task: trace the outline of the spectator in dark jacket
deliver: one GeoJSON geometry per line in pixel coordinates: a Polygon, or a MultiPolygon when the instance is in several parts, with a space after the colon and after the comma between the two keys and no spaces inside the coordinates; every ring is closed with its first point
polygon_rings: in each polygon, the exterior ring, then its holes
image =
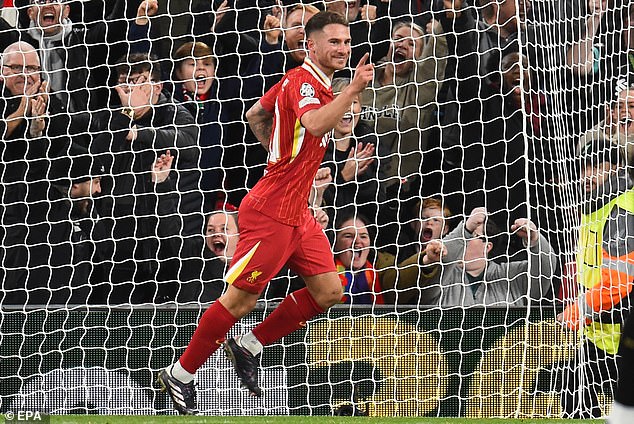
{"type": "MultiPolygon", "coordinates": [[[[154,159],[155,152],[170,149],[175,157],[175,165],[171,175],[180,194],[178,209],[183,218],[183,235],[201,234],[204,219],[201,213],[200,173],[198,169],[200,152],[197,144],[198,130],[191,115],[184,106],[174,104],[162,90],[163,85],[160,81],[161,68],[152,58],[142,54],[132,54],[126,58],[122,58],[117,66],[118,84],[116,88],[122,107],[114,116],[110,123],[110,129],[118,132],[111,137],[106,135],[112,144],[104,143],[99,136],[93,142],[92,149],[96,152],[134,152],[135,159],[122,155],[121,171],[127,172],[131,179],[130,172],[147,172],[154,159]]],[[[118,185],[115,189],[128,193],[135,183],[118,185]]]]}
{"type": "Polygon", "coordinates": [[[229,2],[225,1],[214,2],[212,8],[205,2],[194,8],[193,34],[196,40],[212,47],[218,60],[216,75],[218,82],[218,98],[224,103],[223,118],[227,123],[223,128],[223,145],[222,166],[225,172],[224,185],[227,201],[232,204],[238,206],[250,187],[254,186],[263,173],[266,162],[266,153],[245,123],[243,117],[248,108],[280,79],[284,72],[280,70],[279,58],[270,52],[277,49],[277,45],[268,47],[265,37],[260,40],[258,28],[263,16],[270,12],[278,16],[279,8],[265,10],[260,8],[274,2],[258,0],[256,8],[256,0],[238,0],[229,7],[229,2]]]}
{"type": "MultiPolygon", "coordinates": [[[[138,238],[134,246],[130,246],[130,239],[114,238],[114,251],[108,251],[108,281],[97,290],[94,298],[110,304],[160,302],[173,299],[176,294],[168,291],[171,287],[164,282],[179,269],[175,251],[186,250],[181,246],[180,237],[176,236],[178,228],[177,210],[178,196],[174,191],[174,182],[171,177],[174,158],[169,149],[158,156],[150,168],[150,182],[144,195],[139,196],[139,206],[134,212],[134,223],[131,216],[124,216],[118,229],[124,229],[126,225],[133,225],[130,229],[134,232],[133,236],[138,238]],[[152,214],[147,214],[146,210],[153,210],[152,214]],[[130,263],[131,258],[135,259],[134,263],[130,263]],[[130,281],[141,284],[129,284],[130,281]],[[129,273],[131,265],[133,274],[129,273]]],[[[99,223],[103,223],[110,237],[112,237],[112,219],[102,218],[99,223]]],[[[189,246],[192,242],[188,239],[184,246],[189,246]]]]}
{"type": "MultiPolygon", "coordinates": [[[[178,254],[190,240],[201,236],[204,219],[202,212],[202,194],[200,190],[199,151],[197,144],[198,132],[193,119],[184,106],[173,104],[162,91],[159,66],[146,55],[134,54],[122,59],[117,67],[118,83],[116,87],[123,108],[107,112],[94,119],[102,129],[91,143],[91,151],[102,158],[112,175],[102,181],[103,195],[97,204],[100,216],[110,218],[112,235],[118,241],[114,259],[120,272],[112,273],[115,281],[142,281],[152,285],[157,280],[172,280],[179,271],[178,254]],[[168,149],[173,153],[175,165],[171,172],[169,183],[154,188],[149,171],[157,153],[168,149]],[[156,208],[166,196],[176,196],[176,209],[160,220],[156,216],[156,208]]],[[[148,286],[148,291],[134,302],[154,300],[153,290],[148,286]]],[[[174,293],[165,296],[173,298],[174,293]]]]}
{"type": "MultiPolygon", "coordinates": [[[[536,182],[545,193],[530,192],[532,198],[540,198],[541,206],[550,201],[551,209],[553,200],[542,198],[553,195],[546,192],[547,184],[556,178],[548,164],[554,151],[549,145],[552,141],[549,137],[552,125],[545,113],[547,100],[543,94],[535,89],[534,76],[530,71],[528,58],[512,49],[504,52],[497,72],[486,79],[472,73],[477,66],[478,55],[470,54],[460,58],[457,69],[458,81],[457,100],[461,106],[460,113],[449,130],[444,133],[442,143],[447,152],[445,159],[446,194],[453,210],[460,214],[468,214],[469,210],[486,203],[488,210],[497,214],[500,225],[509,226],[517,219],[527,216],[528,212],[527,184],[536,182]],[[529,167],[529,180],[524,176],[528,161],[535,161],[536,166],[529,167]]],[[[458,48],[467,50],[475,48],[477,41],[476,33],[472,32],[461,36],[459,43],[470,43],[471,48],[464,46],[458,48]]]]}
{"type": "MultiPolygon", "coordinates": [[[[357,95],[351,106],[350,112],[346,113],[334,129],[332,142],[328,143],[322,166],[330,167],[330,174],[334,177],[335,185],[330,185],[323,194],[327,206],[334,207],[334,211],[329,209],[331,221],[334,222],[334,212],[340,208],[355,204],[364,216],[375,217],[377,213],[377,204],[382,204],[385,200],[385,194],[379,184],[379,174],[375,151],[377,143],[377,138],[368,125],[360,121],[361,104],[357,95]]],[[[349,79],[334,79],[333,84],[333,91],[339,92],[349,84],[349,79]]]]}
{"type": "Polygon", "coordinates": [[[203,208],[205,213],[211,212],[215,207],[217,192],[221,189],[222,175],[220,167],[222,152],[222,145],[223,123],[229,121],[228,112],[218,97],[218,83],[215,76],[217,62],[210,47],[201,42],[187,42],[177,49],[173,57],[175,64],[174,74],[176,82],[174,88],[174,99],[187,108],[194,118],[200,129],[198,144],[201,150],[200,161],[200,168],[202,172],[201,188],[205,197],[203,208]]]}
{"type": "Polygon", "coordinates": [[[74,156],[55,159],[47,180],[29,182],[27,205],[11,205],[7,208],[20,208],[23,218],[21,224],[11,226],[4,240],[3,279],[4,304],[24,304],[53,305],[86,304],[91,293],[91,286],[102,281],[101,264],[102,259],[101,250],[105,245],[97,241],[105,239],[96,220],[96,215],[92,208],[92,196],[100,193],[100,178],[105,170],[101,163],[80,149],[73,148],[70,153],[74,156]]]}
{"type": "Polygon", "coordinates": [[[7,37],[18,38],[31,44],[39,51],[45,78],[49,83],[49,87],[59,99],[64,107],[70,112],[85,110],[90,106],[92,110],[107,106],[108,92],[106,88],[108,72],[105,66],[108,57],[117,57],[125,52],[123,43],[117,44],[125,39],[127,25],[123,19],[126,2],[118,0],[110,15],[88,27],[82,22],[74,23],[69,19],[70,5],[64,0],[45,2],[31,0],[31,5],[27,10],[30,21],[30,28],[11,31],[7,33],[7,37]]]}
{"type": "Polygon", "coordinates": [[[48,170],[48,159],[60,155],[68,145],[69,140],[65,133],[67,121],[57,114],[62,108],[59,101],[47,93],[47,83],[41,81],[39,56],[30,44],[23,42],[17,42],[8,46],[4,51],[1,59],[0,86],[0,165],[0,177],[2,181],[0,192],[2,207],[6,208],[2,216],[3,228],[15,222],[22,222],[25,211],[6,207],[24,202],[27,191],[26,183],[41,180],[48,170]]]}

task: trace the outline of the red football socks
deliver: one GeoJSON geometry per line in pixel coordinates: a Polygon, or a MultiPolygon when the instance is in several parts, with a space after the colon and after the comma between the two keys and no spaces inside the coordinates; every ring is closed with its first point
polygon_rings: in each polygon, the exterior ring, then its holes
{"type": "Polygon", "coordinates": [[[180,358],[180,362],[183,368],[190,373],[194,374],[221,345],[225,340],[227,333],[238,320],[218,301],[216,301],[208,308],[202,316],[188,346],[180,358]]]}
{"type": "Polygon", "coordinates": [[[306,287],[288,295],[268,317],[260,324],[253,329],[253,333],[262,345],[268,345],[276,341],[298,329],[305,326],[307,321],[324,311],[315,301],[306,287]]]}

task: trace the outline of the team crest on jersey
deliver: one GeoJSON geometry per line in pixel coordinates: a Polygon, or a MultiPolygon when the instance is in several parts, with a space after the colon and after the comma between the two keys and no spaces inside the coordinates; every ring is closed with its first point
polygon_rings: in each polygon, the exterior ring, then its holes
{"type": "Polygon", "coordinates": [[[304,97],[314,97],[315,95],[315,91],[313,87],[308,83],[303,83],[300,89],[300,95],[304,97]]]}
{"type": "Polygon", "coordinates": [[[250,283],[254,284],[259,276],[262,275],[262,272],[257,270],[255,272],[254,270],[251,274],[246,280],[250,283]]]}

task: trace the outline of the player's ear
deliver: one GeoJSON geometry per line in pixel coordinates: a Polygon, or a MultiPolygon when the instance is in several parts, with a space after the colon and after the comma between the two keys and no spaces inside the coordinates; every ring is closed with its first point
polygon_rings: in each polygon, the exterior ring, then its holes
{"type": "Polygon", "coordinates": [[[62,12],[62,17],[63,19],[67,19],[69,15],[70,11],[70,6],[68,5],[64,5],[62,12]]]}
{"type": "Polygon", "coordinates": [[[315,45],[315,41],[311,38],[309,38],[306,40],[306,44],[308,51],[310,51],[314,50],[315,45]]]}

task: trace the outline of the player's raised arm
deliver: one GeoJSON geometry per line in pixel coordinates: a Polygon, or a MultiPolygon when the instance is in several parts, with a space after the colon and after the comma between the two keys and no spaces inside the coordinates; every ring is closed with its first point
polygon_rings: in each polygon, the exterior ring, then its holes
{"type": "Polygon", "coordinates": [[[333,128],[338,123],[345,113],[349,111],[354,97],[362,92],[372,80],[374,76],[374,65],[366,63],[370,55],[366,53],[359,62],[356,68],[353,79],[349,85],[331,102],[317,109],[306,112],[301,118],[301,123],[303,127],[316,137],[321,137],[333,128]]]}

